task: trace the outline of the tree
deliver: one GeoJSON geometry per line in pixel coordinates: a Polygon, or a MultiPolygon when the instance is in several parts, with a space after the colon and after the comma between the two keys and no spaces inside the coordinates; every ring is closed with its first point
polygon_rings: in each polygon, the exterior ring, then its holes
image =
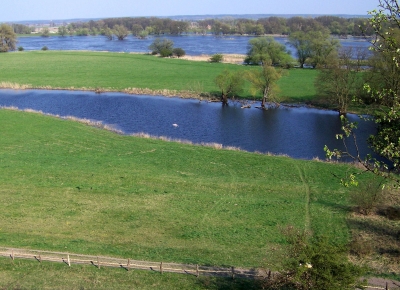
{"type": "Polygon", "coordinates": [[[142,25],[138,24],[134,24],[132,27],[132,35],[138,37],[139,35],[143,30],[143,29],[142,25]]]}
{"type": "Polygon", "coordinates": [[[262,93],[262,97],[261,108],[266,110],[266,103],[270,102],[278,104],[278,99],[276,94],[277,88],[276,82],[279,80],[283,73],[282,69],[277,69],[266,63],[262,67],[262,69],[252,70],[248,72],[246,76],[247,80],[251,83],[251,89],[253,93],[260,92],[262,93]]]}
{"type": "MultiPolygon", "coordinates": [[[[373,117],[378,126],[376,134],[370,136],[369,142],[373,151],[387,160],[387,162],[382,161],[378,161],[369,155],[364,159],[359,156],[353,156],[346,152],[342,152],[339,150],[331,150],[325,146],[325,150],[328,158],[337,157],[339,158],[344,155],[350,156],[364,166],[365,171],[369,171],[393,181],[395,187],[400,187],[400,179],[399,175],[400,169],[400,97],[399,92],[394,90],[390,85],[386,85],[380,88],[372,88],[370,84],[366,82],[365,87],[371,98],[383,102],[373,117]],[[389,104],[384,100],[390,100],[389,104]]],[[[375,53],[392,56],[388,60],[390,65],[399,68],[400,64],[400,41],[395,37],[400,29],[400,8],[397,0],[379,0],[379,11],[375,10],[369,13],[373,16],[368,20],[375,31],[375,38],[372,49],[375,53]]],[[[344,123],[343,128],[344,133],[338,136],[344,139],[351,136],[355,137],[356,124],[349,122],[343,118],[344,123]]],[[[356,175],[359,174],[355,172],[350,174],[341,181],[346,185],[357,184],[356,175]]]]}
{"type": "Polygon", "coordinates": [[[172,55],[173,45],[174,45],[173,41],[165,38],[162,39],[158,38],[154,40],[154,41],[149,47],[153,54],[159,54],[164,57],[172,55]]]}
{"type": "Polygon", "coordinates": [[[313,31],[309,32],[309,36],[311,39],[311,54],[308,60],[309,64],[315,69],[318,65],[322,65],[326,64],[327,59],[330,54],[335,51],[340,47],[340,43],[337,39],[333,39],[329,36],[329,32],[327,30],[323,31],[313,31]]]}
{"type": "Polygon", "coordinates": [[[329,54],[329,53],[337,48],[339,44],[338,41],[330,39],[329,31],[325,29],[320,30],[315,30],[306,32],[302,31],[297,31],[289,35],[289,42],[297,51],[298,62],[300,63],[300,67],[303,68],[308,59],[314,68],[320,63],[322,63],[329,54]]]}
{"type": "Polygon", "coordinates": [[[258,38],[254,38],[249,41],[247,56],[244,63],[251,64],[259,64],[263,65],[270,62],[274,65],[281,65],[281,66],[289,64],[292,62],[292,58],[288,53],[285,46],[277,42],[271,37],[262,37],[258,38]]]}
{"type": "Polygon", "coordinates": [[[44,37],[49,37],[50,35],[50,31],[48,27],[46,27],[42,29],[42,31],[41,36],[44,37]]]}
{"type": "Polygon", "coordinates": [[[244,80],[241,72],[233,72],[226,70],[225,70],[215,78],[215,84],[217,85],[221,92],[221,101],[225,106],[228,102],[228,97],[239,93],[243,90],[244,80]]]}
{"type": "Polygon", "coordinates": [[[177,56],[179,58],[185,55],[187,53],[181,48],[174,48],[173,51],[173,55],[177,56]]]}
{"type": "Polygon", "coordinates": [[[109,40],[113,40],[113,32],[110,28],[106,27],[103,31],[103,33],[106,37],[109,40]]]}
{"type": "Polygon", "coordinates": [[[124,40],[128,35],[129,34],[128,31],[126,27],[122,25],[115,25],[113,28],[113,32],[116,36],[118,40],[124,40]]]}
{"type": "Polygon", "coordinates": [[[363,80],[359,73],[362,62],[358,61],[352,59],[354,55],[361,57],[363,54],[359,53],[355,53],[355,49],[351,47],[341,49],[339,52],[331,52],[330,56],[327,60],[325,65],[320,67],[320,72],[315,81],[315,85],[318,95],[325,98],[330,102],[337,106],[337,109],[340,115],[346,114],[349,105],[352,101],[354,97],[359,96],[363,90],[363,80]]]}
{"type": "Polygon", "coordinates": [[[67,35],[68,32],[66,26],[60,26],[58,29],[58,34],[63,37],[66,35],[67,35]]]}
{"type": "Polygon", "coordinates": [[[0,52],[7,52],[11,50],[15,50],[16,48],[17,37],[13,30],[11,26],[5,24],[1,24],[0,27],[0,52]]]}

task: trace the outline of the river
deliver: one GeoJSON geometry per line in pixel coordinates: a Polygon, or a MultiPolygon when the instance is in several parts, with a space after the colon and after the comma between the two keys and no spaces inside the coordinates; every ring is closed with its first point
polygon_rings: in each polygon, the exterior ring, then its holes
{"type": "MultiPolygon", "coordinates": [[[[190,99],[171,98],[152,96],[138,96],[119,93],[108,93],[96,94],[92,92],[67,91],[25,90],[0,90],[0,106],[13,106],[23,109],[28,108],[62,116],[73,116],[102,122],[128,134],[144,132],[156,136],[164,136],[174,139],[189,140],[195,143],[217,143],[226,146],[238,147],[246,151],[287,155],[294,158],[309,159],[316,157],[325,160],[324,145],[328,145],[331,149],[335,148],[344,149],[341,141],[336,139],[335,135],[341,132],[341,123],[337,112],[301,107],[291,107],[283,106],[265,111],[255,108],[243,109],[238,105],[232,103],[228,106],[223,106],[219,103],[212,103],[190,99]]],[[[348,114],[349,121],[359,121],[359,128],[357,134],[362,155],[369,152],[366,140],[369,134],[375,131],[374,123],[361,120],[357,115],[348,114]]]]}
{"type": "MultiPolygon", "coordinates": [[[[22,46],[25,50],[39,50],[46,46],[51,50],[80,50],[101,51],[124,52],[134,52],[145,53],[149,52],[149,45],[157,38],[153,36],[145,39],[139,39],[130,35],[124,41],[112,40],[107,40],[105,36],[68,36],[62,37],[58,36],[44,37],[39,36],[19,37],[17,46],[22,46]]],[[[188,35],[174,36],[170,35],[164,37],[174,41],[174,47],[179,47],[185,50],[186,54],[195,56],[204,54],[209,55],[218,53],[229,54],[246,54],[249,40],[255,36],[227,36],[201,35],[188,35]]],[[[340,39],[341,47],[357,47],[368,48],[371,44],[364,40],[350,38],[348,39],[340,39]]],[[[293,56],[297,55],[295,49],[289,45],[286,37],[273,37],[278,42],[284,44],[293,56]]]]}

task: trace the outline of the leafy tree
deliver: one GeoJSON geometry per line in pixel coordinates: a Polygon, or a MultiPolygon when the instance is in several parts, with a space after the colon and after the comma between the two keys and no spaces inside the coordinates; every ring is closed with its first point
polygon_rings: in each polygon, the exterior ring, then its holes
{"type": "Polygon", "coordinates": [[[239,93],[242,91],[244,83],[244,79],[241,72],[232,72],[228,70],[225,70],[215,78],[215,84],[217,85],[221,92],[221,101],[225,106],[228,102],[228,97],[239,93]]]}
{"type": "Polygon", "coordinates": [[[6,52],[11,50],[15,50],[16,46],[17,39],[16,35],[13,30],[10,26],[5,24],[1,24],[0,27],[0,52],[6,52]]]}
{"type": "MultiPolygon", "coordinates": [[[[356,50],[351,47],[341,49],[338,53],[332,52],[325,65],[320,67],[320,72],[315,81],[315,85],[318,95],[327,99],[331,103],[337,106],[340,115],[346,114],[349,105],[352,101],[354,97],[359,96],[363,90],[363,80],[359,73],[362,62],[353,60],[354,50],[356,50]]],[[[357,54],[357,56],[361,56],[363,54],[357,54]]]]}
{"type": "Polygon", "coordinates": [[[103,33],[106,37],[109,40],[113,40],[113,32],[110,28],[106,27],[103,31],[103,33]]]}
{"type": "Polygon", "coordinates": [[[143,25],[138,24],[134,24],[132,27],[132,35],[138,37],[140,33],[144,30],[142,26],[143,25]]]}
{"type": "Polygon", "coordinates": [[[44,37],[49,37],[50,35],[50,31],[48,27],[46,27],[42,29],[42,31],[41,36],[44,37]]]}
{"type": "Polygon", "coordinates": [[[302,31],[297,31],[289,35],[289,42],[297,51],[298,62],[300,63],[300,67],[303,68],[308,59],[314,68],[320,63],[323,63],[325,59],[329,54],[330,52],[334,50],[339,46],[339,42],[330,38],[329,31],[325,29],[320,30],[315,30],[306,32],[302,31]]]}
{"type": "Polygon", "coordinates": [[[122,25],[115,25],[113,28],[113,32],[116,36],[118,40],[123,40],[127,37],[129,33],[126,27],[122,25]]]}
{"type": "MultiPolygon", "coordinates": [[[[399,175],[400,169],[400,97],[399,92],[389,85],[379,88],[373,88],[368,83],[364,86],[372,99],[382,101],[382,106],[374,113],[374,119],[378,126],[377,133],[369,137],[369,142],[373,150],[379,155],[385,158],[388,162],[377,161],[369,155],[364,159],[359,156],[352,156],[349,153],[334,149],[332,151],[325,146],[325,150],[328,158],[337,157],[348,155],[363,165],[365,170],[369,171],[393,181],[395,187],[400,187],[400,179],[399,175]],[[390,165],[392,168],[388,171],[390,165]],[[390,100],[390,102],[384,101],[390,100]]],[[[400,8],[397,0],[379,0],[379,11],[375,10],[369,13],[373,16],[369,20],[371,26],[375,31],[376,38],[373,42],[373,50],[379,54],[392,56],[388,60],[390,65],[397,68],[400,66],[400,43],[396,36],[400,28],[400,8]]],[[[344,139],[346,137],[355,136],[355,132],[356,124],[351,123],[344,119],[343,129],[344,133],[338,136],[344,139]]],[[[357,173],[353,172],[341,181],[346,185],[354,184],[357,185],[356,177],[357,173]]]]}
{"type": "Polygon", "coordinates": [[[149,34],[147,30],[143,30],[139,33],[138,37],[141,39],[144,39],[148,37],[148,33],[149,34]]]}
{"type": "MultiPolygon", "coordinates": [[[[382,45],[383,51],[373,51],[373,55],[369,60],[369,67],[371,68],[366,75],[366,81],[369,85],[372,90],[379,91],[386,88],[391,90],[393,94],[388,94],[384,95],[384,99],[382,98],[378,100],[382,105],[389,106],[393,105],[393,101],[395,100],[395,95],[399,96],[400,92],[400,67],[392,60],[397,58],[396,57],[397,52],[387,50],[386,46],[383,42],[382,45]]],[[[394,30],[392,35],[395,40],[400,44],[400,30],[394,30]]]]}
{"type": "Polygon", "coordinates": [[[329,55],[337,50],[340,46],[340,42],[336,39],[331,38],[327,29],[324,31],[313,31],[309,32],[309,35],[312,40],[310,46],[311,44],[311,54],[308,60],[309,64],[315,69],[319,64],[320,66],[326,64],[327,59],[329,55]]]}
{"type": "Polygon", "coordinates": [[[90,32],[88,28],[81,28],[77,30],[76,33],[77,36],[88,36],[90,32]]]}
{"type": "Polygon", "coordinates": [[[266,109],[266,103],[269,102],[274,103],[277,105],[280,103],[276,94],[277,88],[276,82],[279,80],[283,73],[282,69],[277,69],[266,63],[262,66],[262,70],[258,69],[249,71],[246,76],[247,80],[251,83],[251,89],[254,95],[257,92],[261,92],[262,96],[262,100],[261,105],[262,109],[266,109]]]}
{"type": "Polygon", "coordinates": [[[181,48],[174,48],[173,51],[173,55],[177,56],[178,58],[183,56],[187,53],[181,48]]]}
{"type": "Polygon", "coordinates": [[[173,45],[174,45],[173,41],[165,38],[162,39],[158,38],[154,40],[154,41],[149,47],[153,54],[159,54],[163,57],[172,55],[173,45]]]}
{"type": "Polygon", "coordinates": [[[249,41],[247,56],[244,63],[251,64],[260,64],[271,63],[274,65],[286,65],[292,63],[292,58],[288,53],[285,46],[281,44],[276,41],[271,37],[262,37],[258,38],[254,38],[249,41]]]}
{"type": "Polygon", "coordinates": [[[67,35],[68,32],[66,26],[60,26],[58,29],[58,34],[63,37],[66,35],[67,35]]]}

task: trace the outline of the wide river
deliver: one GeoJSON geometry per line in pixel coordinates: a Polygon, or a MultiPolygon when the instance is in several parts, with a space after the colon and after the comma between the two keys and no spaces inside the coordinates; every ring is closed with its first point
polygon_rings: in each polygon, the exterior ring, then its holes
{"type": "MultiPolygon", "coordinates": [[[[343,148],[343,143],[334,136],[341,132],[341,123],[337,112],[301,107],[282,107],[265,111],[255,108],[243,109],[238,105],[223,106],[219,103],[211,103],[197,100],[148,96],[136,96],[119,93],[108,93],[96,94],[92,92],[24,90],[0,90],[0,106],[13,106],[23,109],[28,108],[62,116],[72,116],[100,121],[122,131],[127,134],[144,132],[156,136],[164,136],[176,139],[190,140],[195,143],[217,143],[227,146],[239,147],[247,151],[288,155],[295,158],[310,159],[317,157],[325,160],[324,145],[328,145],[331,149],[336,148],[343,148]]],[[[365,155],[368,151],[366,139],[375,129],[374,123],[361,120],[355,115],[347,115],[351,121],[360,121],[357,133],[361,152],[365,155]]]]}
{"type": "MultiPolygon", "coordinates": [[[[114,40],[110,41],[103,36],[71,36],[61,37],[57,36],[45,37],[38,36],[20,37],[17,45],[22,47],[26,50],[39,50],[46,46],[51,50],[79,50],[102,51],[125,52],[138,52],[142,53],[149,52],[149,45],[154,41],[156,37],[150,37],[146,39],[139,39],[130,35],[123,41],[114,40]]],[[[185,50],[187,55],[200,55],[205,54],[210,55],[218,53],[231,54],[246,54],[249,40],[255,37],[237,36],[224,36],[218,37],[211,35],[183,35],[181,36],[164,36],[174,42],[174,47],[179,47],[185,50]]],[[[357,47],[368,48],[371,44],[364,40],[351,38],[339,40],[343,48],[348,46],[357,47]]],[[[286,37],[274,37],[274,39],[280,43],[284,44],[294,57],[296,54],[295,50],[289,45],[286,37]]]]}

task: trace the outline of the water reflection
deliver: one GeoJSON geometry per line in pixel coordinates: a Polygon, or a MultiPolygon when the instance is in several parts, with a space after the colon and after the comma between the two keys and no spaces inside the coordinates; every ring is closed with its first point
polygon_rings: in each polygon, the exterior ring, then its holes
{"type": "MultiPolygon", "coordinates": [[[[342,132],[340,120],[336,112],[305,108],[295,108],[283,107],[264,111],[254,108],[242,109],[237,105],[222,106],[218,103],[208,103],[203,101],[149,96],[135,96],[118,93],[111,93],[97,94],[90,92],[52,91],[43,91],[27,90],[23,91],[5,90],[0,90],[0,106],[15,106],[21,109],[28,108],[62,116],[72,116],[100,121],[114,126],[127,134],[143,132],[153,135],[188,140],[198,143],[219,143],[225,146],[235,146],[247,151],[270,152],[276,154],[285,154],[295,158],[310,159],[316,157],[325,159],[323,148],[325,144],[332,148],[342,148],[342,142],[336,139],[335,135],[342,132]],[[172,125],[178,123],[178,128],[172,125]]],[[[365,140],[375,129],[374,123],[360,120],[356,115],[349,115],[350,120],[360,122],[357,134],[361,151],[364,155],[369,151],[365,140]]]]}

